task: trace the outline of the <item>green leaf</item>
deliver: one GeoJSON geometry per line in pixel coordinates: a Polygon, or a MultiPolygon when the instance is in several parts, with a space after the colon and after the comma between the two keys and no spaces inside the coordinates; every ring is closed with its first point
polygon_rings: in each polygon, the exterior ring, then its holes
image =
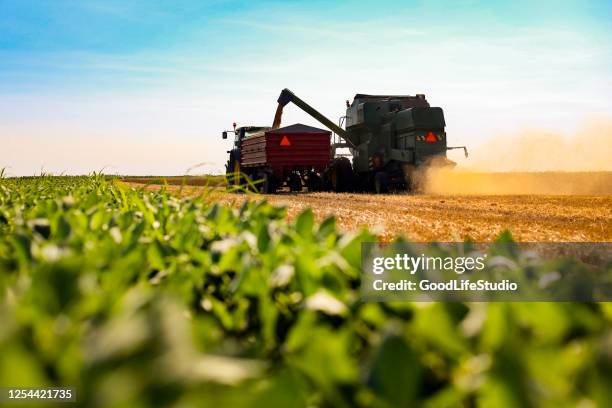
{"type": "Polygon", "coordinates": [[[160,244],[156,239],[147,247],[147,259],[153,269],[157,269],[160,270],[165,268],[165,266],[163,250],[160,244]]]}
{"type": "Polygon", "coordinates": [[[372,362],[368,376],[368,384],[377,395],[394,406],[410,406],[417,398],[421,389],[422,368],[417,353],[412,350],[401,336],[395,335],[388,335],[376,352],[372,362]]]}
{"type": "Polygon", "coordinates": [[[309,208],[300,213],[297,218],[295,224],[296,232],[301,236],[305,238],[309,237],[313,234],[314,220],[314,212],[309,208]]]}
{"type": "Polygon", "coordinates": [[[71,231],[70,225],[64,216],[60,216],[55,219],[53,226],[53,231],[54,237],[60,240],[66,239],[69,235],[71,231]]]}
{"type": "Polygon", "coordinates": [[[257,236],[257,246],[260,253],[264,253],[268,249],[271,239],[268,229],[268,225],[266,223],[262,223],[261,225],[260,223],[259,230],[257,236]]]}

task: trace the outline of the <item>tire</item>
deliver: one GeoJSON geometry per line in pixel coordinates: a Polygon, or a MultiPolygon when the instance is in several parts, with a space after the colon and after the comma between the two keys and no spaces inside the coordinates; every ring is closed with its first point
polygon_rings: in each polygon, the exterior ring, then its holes
{"type": "Polygon", "coordinates": [[[353,190],[353,170],[350,161],[345,157],[335,158],[332,163],[329,174],[329,182],[331,189],[335,192],[345,192],[353,190]]]}
{"type": "Polygon", "coordinates": [[[239,160],[234,154],[230,154],[230,157],[226,166],[226,175],[227,189],[231,191],[239,190],[243,187],[245,183],[243,171],[242,171],[239,160]]]}
{"type": "Polygon", "coordinates": [[[295,173],[291,173],[289,176],[289,187],[291,192],[299,192],[302,190],[303,186],[302,182],[301,177],[299,174],[295,173]]]}
{"type": "Polygon", "coordinates": [[[404,175],[405,189],[408,192],[412,193],[416,193],[419,187],[418,184],[419,179],[416,167],[413,165],[403,165],[402,170],[404,175]]]}
{"type": "Polygon", "coordinates": [[[387,173],[383,171],[380,171],[375,174],[374,179],[374,187],[376,194],[385,194],[389,192],[389,186],[388,177],[387,173]]]}
{"type": "Polygon", "coordinates": [[[308,176],[307,185],[308,191],[310,192],[314,192],[321,191],[322,187],[322,180],[320,176],[316,173],[314,172],[310,172],[308,176]]]}

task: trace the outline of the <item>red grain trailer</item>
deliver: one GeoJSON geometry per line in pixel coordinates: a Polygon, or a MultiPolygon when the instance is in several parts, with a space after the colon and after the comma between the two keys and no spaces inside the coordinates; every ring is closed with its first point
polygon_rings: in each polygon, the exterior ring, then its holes
{"type": "MultiPolygon", "coordinates": [[[[240,127],[236,131],[235,149],[239,154],[237,158],[234,153],[234,163],[229,163],[227,167],[234,173],[238,170],[253,180],[260,180],[259,189],[265,193],[273,193],[279,188],[286,184],[292,191],[301,191],[305,184],[310,191],[316,191],[321,189],[321,177],[325,169],[329,166],[331,159],[331,131],[300,124],[295,124],[277,129],[261,128],[255,132],[242,131],[240,127]]],[[[230,162],[232,159],[230,151],[230,162]]]]}

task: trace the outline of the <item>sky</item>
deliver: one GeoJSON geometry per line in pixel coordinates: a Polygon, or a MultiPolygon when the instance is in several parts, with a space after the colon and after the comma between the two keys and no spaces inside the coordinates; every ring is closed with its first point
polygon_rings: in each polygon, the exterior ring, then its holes
{"type": "MultiPolygon", "coordinates": [[[[113,174],[170,175],[223,172],[231,141],[221,140],[221,132],[236,122],[240,125],[271,125],[279,93],[285,86],[336,122],[355,93],[398,94],[425,93],[431,105],[444,107],[449,144],[476,147],[500,136],[535,128],[563,135],[577,133],[588,121],[612,118],[612,3],[608,1],[468,1],[254,1],[194,0],[156,1],[0,0],[0,165],[9,175],[60,174],[87,174],[95,170],[113,174]]],[[[322,127],[295,106],[286,107],[283,124],[300,123],[322,127]]]]}

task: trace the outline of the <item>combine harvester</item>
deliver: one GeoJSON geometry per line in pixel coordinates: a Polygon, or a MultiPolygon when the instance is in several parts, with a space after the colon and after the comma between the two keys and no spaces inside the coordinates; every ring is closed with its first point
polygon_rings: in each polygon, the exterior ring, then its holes
{"type": "MultiPolygon", "coordinates": [[[[414,190],[415,184],[414,175],[417,170],[427,165],[450,166],[456,164],[445,157],[448,149],[463,149],[467,158],[467,147],[447,147],[444,114],[440,107],[431,107],[422,93],[415,96],[374,95],[356,94],[352,103],[346,102],[346,116],[341,117],[337,125],[287,89],[283,89],[278,99],[278,105],[272,127],[234,127],[235,141],[226,168],[230,183],[243,186],[247,178],[255,181],[261,192],[269,194],[286,185],[293,191],[301,191],[304,185],[311,191],[333,191],[337,192],[362,191],[385,193],[391,190],[414,190]],[[298,124],[280,128],[283,109],[290,101],[325,126],[331,131],[298,124]],[[339,148],[348,148],[353,160],[336,152],[339,148]],[[346,129],[341,127],[345,121],[346,129]]],[[[228,131],[223,131],[223,139],[227,138],[228,131]]]]}

